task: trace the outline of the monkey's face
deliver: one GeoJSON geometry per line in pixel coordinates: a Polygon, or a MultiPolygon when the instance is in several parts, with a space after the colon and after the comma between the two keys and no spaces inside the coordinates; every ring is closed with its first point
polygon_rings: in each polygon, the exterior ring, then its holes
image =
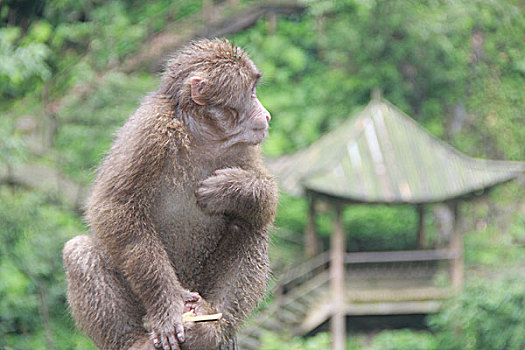
{"type": "Polygon", "coordinates": [[[229,147],[233,145],[241,144],[258,145],[267,137],[271,116],[258,99],[256,89],[258,81],[262,75],[251,61],[246,59],[245,64],[237,67],[219,67],[208,73],[208,77],[204,77],[202,73],[190,78],[191,86],[191,98],[194,103],[206,111],[207,118],[203,122],[207,123],[208,135],[212,141],[219,141],[222,147],[229,147]]]}
{"type": "Polygon", "coordinates": [[[242,142],[250,144],[259,144],[266,138],[269,128],[269,123],[271,119],[270,113],[266,109],[261,103],[258,98],[256,89],[258,80],[261,76],[261,74],[257,72],[250,88],[244,95],[244,97],[240,102],[236,109],[237,113],[229,117],[233,125],[229,132],[232,142],[238,143],[242,142]]]}

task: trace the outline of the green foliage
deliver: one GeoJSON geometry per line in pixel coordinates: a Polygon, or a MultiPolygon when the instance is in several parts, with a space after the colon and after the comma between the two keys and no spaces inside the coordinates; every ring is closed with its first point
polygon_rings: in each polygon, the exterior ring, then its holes
{"type": "MultiPolygon", "coordinates": [[[[418,217],[415,209],[410,206],[397,206],[375,205],[371,206],[361,205],[359,206],[351,206],[345,210],[343,218],[346,233],[347,247],[348,251],[383,250],[398,250],[415,248],[417,241],[418,217]]],[[[281,194],[279,208],[276,220],[276,226],[294,232],[304,232],[307,219],[308,208],[305,200],[291,197],[285,194],[281,194]]],[[[333,212],[316,215],[317,233],[326,239],[331,236],[333,225],[333,212]]],[[[431,218],[427,215],[428,224],[426,228],[426,232],[431,238],[434,233],[431,218]]]]}
{"type": "Polygon", "coordinates": [[[303,147],[318,138],[319,134],[331,129],[351,114],[353,109],[366,103],[373,88],[382,88],[386,98],[428,127],[431,132],[440,137],[450,137],[463,150],[473,155],[517,159],[525,159],[525,149],[517,146],[524,135],[522,110],[525,105],[523,63],[523,43],[521,39],[525,34],[524,16],[514,1],[441,2],[375,1],[339,1],[322,0],[306,2],[310,5],[308,16],[280,20],[276,33],[264,35],[265,23],[233,36],[236,42],[247,48],[265,74],[267,85],[260,88],[260,98],[274,115],[272,132],[264,148],[272,155],[303,147]],[[467,115],[460,114],[463,107],[468,108],[467,115]],[[476,46],[481,39],[481,47],[476,46]],[[474,132],[482,137],[476,138],[474,132]]]}
{"type": "MultiPolygon", "coordinates": [[[[525,81],[525,16],[518,0],[438,1],[306,0],[306,14],[279,18],[275,32],[262,19],[255,26],[230,37],[247,50],[265,75],[258,94],[273,116],[271,133],[263,148],[268,155],[277,155],[305,147],[368,102],[371,88],[382,87],[385,97],[419,121],[434,135],[446,139],[468,155],[520,160],[525,159],[524,139],[525,81]]],[[[159,79],[145,72],[122,73],[122,64],[156,33],[201,9],[202,1],[189,0],[117,1],[61,0],[50,2],[7,1],[0,6],[0,108],[9,112],[0,115],[0,163],[2,167],[38,158],[79,182],[87,185],[104,153],[108,150],[112,136],[139,103],[139,98],[156,87],[159,79]],[[26,116],[56,123],[46,154],[31,154],[25,142],[30,136],[17,131],[17,119],[26,116]]],[[[28,189],[0,186],[0,348],[27,349],[48,348],[51,341],[59,349],[94,349],[90,341],[74,332],[65,304],[65,287],[60,258],[61,247],[68,238],[85,231],[77,214],[28,189]],[[42,319],[46,309],[49,313],[49,325],[42,319]]],[[[525,346],[519,328],[523,328],[523,288],[515,280],[468,287],[465,293],[449,304],[432,322],[436,338],[427,333],[403,331],[383,332],[370,342],[351,336],[349,349],[361,349],[368,342],[373,349],[521,349],[525,346]]],[[[466,265],[495,269],[523,262],[525,235],[523,212],[519,205],[524,189],[515,183],[493,191],[489,201],[462,207],[470,229],[465,238],[466,265]]],[[[418,216],[411,207],[353,206],[344,213],[348,250],[406,249],[415,245],[418,216]]],[[[272,261],[288,262],[297,260],[297,237],[290,232],[304,232],[308,203],[282,194],[276,226],[284,228],[273,240],[272,261]]],[[[308,340],[267,334],[263,340],[266,349],[329,349],[328,334],[321,334],[308,340]]],[[[332,226],[330,213],[318,217],[318,230],[327,240],[332,226]]],[[[427,216],[427,233],[432,234],[432,223],[427,216]]]]}
{"type": "Polygon", "coordinates": [[[261,350],[279,350],[283,349],[298,350],[317,350],[330,349],[330,335],[327,333],[320,333],[315,336],[306,339],[295,337],[288,337],[281,335],[283,334],[278,335],[274,333],[266,332],[261,338],[262,341],[261,350]]]}
{"type": "MultiPolygon", "coordinates": [[[[421,331],[414,331],[406,329],[402,330],[384,331],[378,334],[370,341],[363,336],[352,334],[347,340],[346,350],[437,350],[439,349],[436,337],[429,332],[421,331]]],[[[289,337],[285,335],[267,332],[263,334],[261,350],[278,350],[282,349],[299,350],[317,350],[330,349],[331,341],[329,333],[319,333],[312,337],[305,338],[289,337]]]]}
{"type": "Polygon", "coordinates": [[[25,150],[25,145],[23,141],[19,136],[14,133],[14,128],[13,121],[8,118],[0,118],[0,165],[13,164],[22,161],[26,153],[25,150]]]}
{"type": "Polygon", "coordinates": [[[295,198],[285,193],[280,193],[279,204],[275,225],[275,226],[298,232],[304,232],[304,228],[307,220],[308,208],[306,201],[302,199],[295,198]]]}
{"type": "Polygon", "coordinates": [[[136,76],[110,72],[100,79],[83,84],[81,91],[67,96],[63,99],[63,106],[56,119],[62,124],[56,135],[56,148],[62,154],[60,163],[66,173],[83,182],[88,182],[92,177],[93,171],[109,148],[112,140],[112,136],[124,123],[129,116],[138,106],[141,98],[148,90],[152,90],[158,83],[153,77],[144,75],[136,76]]]}
{"type": "Polygon", "coordinates": [[[317,138],[324,127],[320,125],[323,116],[322,111],[326,106],[314,107],[319,100],[317,95],[322,94],[325,88],[324,84],[319,84],[319,79],[323,80],[322,73],[327,68],[320,65],[314,52],[315,48],[315,34],[310,28],[314,25],[313,19],[307,17],[293,20],[279,20],[279,31],[272,35],[264,35],[265,25],[262,21],[253,29],[235,35],[232,40],[247,50],[264,73],[263,82],[258,90],[261,101],[273,115],[278,115],[272,121],[272,131],[264,146],[266,152],[270,155],[278,154],[310,143],[317,138]]]}
{"type": "Polygon", "coordinates": [[[374,205],[376,206],[352,206],[345,211],[344,220],[347,233],[347,248],[349,251],[382,250],[395,250],[412,249],[416,247],[417,239],[417,227],[418,219],[416,211],[413,207],[392,206],[374,205]]]}
{"type": "Polygon", "coordinates": [[[405,329],[404,330],[384,331],[375,336],[372,341],[371,345],[368,349],[372,350],[436,350],[440,349],[434,336],[428,332],[418,332],[405,329]]]}
{"type": "Polygon", "coordinates": [[[481,228],[465,236],[465,244],[468,248],[465,254],[466,264],[470,266],[484,266],[488,268],[497,268],[503,265],[510,265],[522,262],[525,255],[525,246],[521,243],[525,241],[525,224],[522,216],[516,214],[510,224],[509,231],[503,235],[501,230],[496,223],[489,223],[485,228],[484,223],[480,223],[481,228]]]}
{"type": "Polygon", "coordinates": [[[180,18],[187,16],[200,9],[200,2],[189,0],[176,1],[160,0],[150,3],[121,0],[107,2],[62,0],[43,4],[38,7],[28,6],[24,3],[12,2],[3,6],[0,15],[0,22],[4,20],[9,12],[16,14],[21,22],[32,19],[31,25],[27,28],[10,26],[0,29],[0,97],[5,98],[16,98],[41,89],[41,83],[54,76],[53,81],[49,81],[46,88],[58,94],[71,87],[78,77],[78,67],[92,71],[99,71],[118,67],[128,55],[137,51],[148,36],[162,29],[169,19],[180,18]]]}
{"type": "Polygon", "coordinates": [[[99,26],[92,26],[95,32],[90,43],[90,55],[93,61],[94,67],[98,69],[115,66],[129,53],[135,51],[146,33],[143,25],[132,25],[126,11],[124,4],[120,2],[109,2],[106,6],[100,7],[90,13],[94,24],[101,23],[105,25],[99,26]]]}
{"type": "Polygon", "coordinates": [[[430,325],[435,332],[440,350],[522,350],[525,346],[525,312],[525,280],[522,274],[516,276],[501,278],[494,281],[480,280],[468,286],[463,292],[448,303],[440,313],[430,319],[430,325]]]}
{"type": "Polygon", "coordinates": [[[525,188],[516,182],[494,188],[489,195],[490,200],[480,200],[476,205],[468,206],[463,206],[462,217],[467,218],[471,228],[464,236],[465,248],[465,262],[467,266],[482,266],[489,269],[508,268],[522,263],[525,256],[525,226],[523,213],[519,208],[520,201],[525,195],[525,188]]]}
{"type": "MultiPolygon", "coordinates": [[[[0,188],[0,281],[0,347],[10,346],[14,349],[45,348],[49,345],[44,335],[46,323],[50,328],[66,329],[70,332],[73,327],[69,319],[64,316],[65,302],[64,294],[65,284],[60,256],[63,245],[67,239],[84,231],[78,219],[67,212],[47,203],[44,197],[36,194],[0,188]]],[[[59,340],[54,335],[50,335],[54,342],[59,340]]],[[[74,336],[70,341],[74,341],[74,336]]]]}
{"type": "Polygon", "coordinates": [[[0,97],[4,98],[20,96],[25,92],[34,88],[34,86],[50,78],[51,74],[49,67],[46,60],[50,54],[49,48],[44,42],[49,35],[48,28],[43,23],[34,25],[25,40],[20,40],[21,32],[19,28],[0,28],[0,97]]]}

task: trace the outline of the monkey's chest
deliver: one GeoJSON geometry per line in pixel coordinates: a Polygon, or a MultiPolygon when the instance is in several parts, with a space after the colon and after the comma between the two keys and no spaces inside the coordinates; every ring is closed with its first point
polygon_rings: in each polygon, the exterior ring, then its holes
{"type": "Polygon", "coordinates": [[[211,257],[221,254],[221,241],[228,228],[226,217],[219,215],[208,215],[201,211],[198,207],[193,196],[179,193],[163,198],[157,207],[155,218],[156,224],[161,240],[181,283],[187,288],[194,289],[199,286],[203,277],[210,278],[208,271],[210,267],[208,263],[211,257]]]}

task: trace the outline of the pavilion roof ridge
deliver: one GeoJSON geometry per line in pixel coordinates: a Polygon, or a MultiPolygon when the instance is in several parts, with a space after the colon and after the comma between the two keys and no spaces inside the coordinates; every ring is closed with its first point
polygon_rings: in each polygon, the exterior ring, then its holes
{"type": "Polygon", "coordinates": [[[268,161],[268,165],[276,174],[279,181],[284,189],[294,195],[301,195],[306,190],[317,193],[354,201],[375,202],[432,202],[460,196],[480,190],[508,180],[525,170],[525,163],[479,159],[467,156],[430,133],[409,116],[383,98],[374,98],[359,112],[306,148],[280,158],[268,161]]]}

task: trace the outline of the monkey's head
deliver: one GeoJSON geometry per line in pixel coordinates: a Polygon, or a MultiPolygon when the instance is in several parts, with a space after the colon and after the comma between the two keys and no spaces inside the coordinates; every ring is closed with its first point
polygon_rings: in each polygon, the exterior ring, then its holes
{"type": "Polygon", "coordinates": [[[191,132],[197,135],[200,140],[215,143],[222,148],[240,144],[256,145],[262,142],[266,136],[269,128],[270,115],[257,98],[256,89],[257,84],[262,75],[244,51],[224,39],[197,41],[182,49],[173,58],[169,60],[161,88],[161,92],[169,97],[175,106],[179,108],[180,114],[188,125],[191,132]]]}

